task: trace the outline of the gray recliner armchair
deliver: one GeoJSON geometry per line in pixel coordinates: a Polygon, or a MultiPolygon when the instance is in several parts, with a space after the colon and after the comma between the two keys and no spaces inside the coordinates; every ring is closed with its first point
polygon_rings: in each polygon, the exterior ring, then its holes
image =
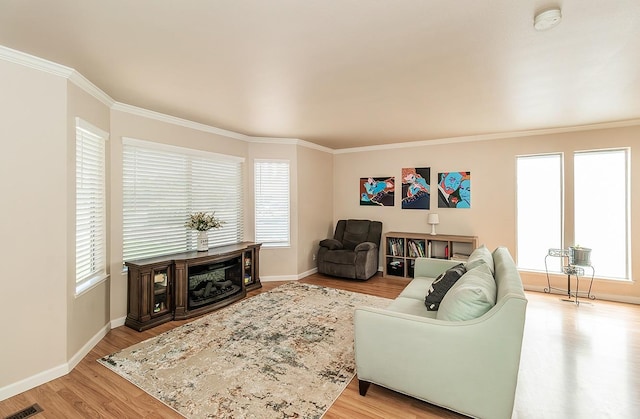
{"type": "Polygon", "coordinates": [[[350,220],[338,220],[333,238],[320,241],[317,259],[319,273],[346,278],[362,280],[367,280],[378,271],[379,249],[382,231],[382,223],[378,221],[348,219],[350,220]]]}

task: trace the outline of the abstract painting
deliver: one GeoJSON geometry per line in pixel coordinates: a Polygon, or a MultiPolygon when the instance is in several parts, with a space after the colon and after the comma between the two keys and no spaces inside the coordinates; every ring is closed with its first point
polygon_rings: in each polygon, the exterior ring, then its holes
{"type": "Polygon", "coordinates": [[[360,205],[394,206],[394,197],[395,181],[394,177],[370,177],[366,178],[360,178],[360,183],[359,187],[360,191],[360,205]]]}
{"type": "Polygon", "coordinates": [[[430,167],[424,168],[402,168],[402,209],[430,209],[430,167]]]}
{"type": "Polygon", "coordinates": [[[470,172],[443,172],[438,174],[438,208],[471,208],[471,176],[470,172]]]}

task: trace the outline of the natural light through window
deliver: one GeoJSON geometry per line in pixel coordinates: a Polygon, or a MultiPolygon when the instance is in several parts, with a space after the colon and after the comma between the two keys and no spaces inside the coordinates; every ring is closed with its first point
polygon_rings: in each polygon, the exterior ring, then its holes
{"type": "Polygon", "coordinates": [[[598,277],[617,279],[628,279],[628,248],[629,174],[627,149],[575,152],[574,167],[575,209],[574,213],[575,233],[575,245],[591,248],[591,261],[598,277]]]}
{"type": "MultiPolygon", "coordinates": [[[[549,248],[562,248],[562,242],[563,192],[562,187],[563,181],[562,154],[545,154],[547,155],[523,156],[517,157],[517,264],[520,269],[536,270],[545,271],[545,258],[549,248]]],[[[560,271],[560,261],[556,258],[548,258],[549,270],[560,271]]]]}
{"type": "Polygon", "coordinates": [[[290,245],[290,162],[285,160],[262,160],[256,159],[254,164],[255,210],[255,241],[261,243],[266,247],[284,247],[290,245]]]}

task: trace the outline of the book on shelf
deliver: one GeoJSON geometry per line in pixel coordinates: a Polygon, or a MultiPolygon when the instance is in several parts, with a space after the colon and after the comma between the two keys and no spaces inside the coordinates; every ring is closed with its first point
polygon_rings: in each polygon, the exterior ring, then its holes
{"type": "Polygon", "coordinates": [[[452,257],[451,255],[451,260],[460,261],[462,261],[463,262],[468,260],[469,256],[468,254],[460,253],[453,253],[452,257]]]}
{"type": "Polygon", "coordinates": [[[404,255],[404,251],[403,246],[404,246],[403,239],[399,238],[388,238],[388,247],[389,253],[393,256],[402,256],[404,255]]]}
{"type": "Polygon", "coordinates": [[[422,241],[409,240],[408,243],[409,256],[414,258],[421,257],[425,257],[424,244],[422,241]]]}

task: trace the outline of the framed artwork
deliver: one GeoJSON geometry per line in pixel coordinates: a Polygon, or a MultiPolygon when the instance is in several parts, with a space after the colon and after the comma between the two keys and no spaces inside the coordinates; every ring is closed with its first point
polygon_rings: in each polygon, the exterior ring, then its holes
{"type": "Polygon", "coordinates": [[[471,172],[443,172],[438,174],[438,208],[471,208],[471,172]]]}
{"type": "Polygon", "coordinates": [[[360,189],[360,205],[394,206],[395,177],[369,177],[367,178],[360,178],[359,191],[360,189]]]}
{"type": "Polygon", "coordinates": [[[402,209],[421,209],[426,210],[430,209],[430,168],[402,168],[402,209]]]}

